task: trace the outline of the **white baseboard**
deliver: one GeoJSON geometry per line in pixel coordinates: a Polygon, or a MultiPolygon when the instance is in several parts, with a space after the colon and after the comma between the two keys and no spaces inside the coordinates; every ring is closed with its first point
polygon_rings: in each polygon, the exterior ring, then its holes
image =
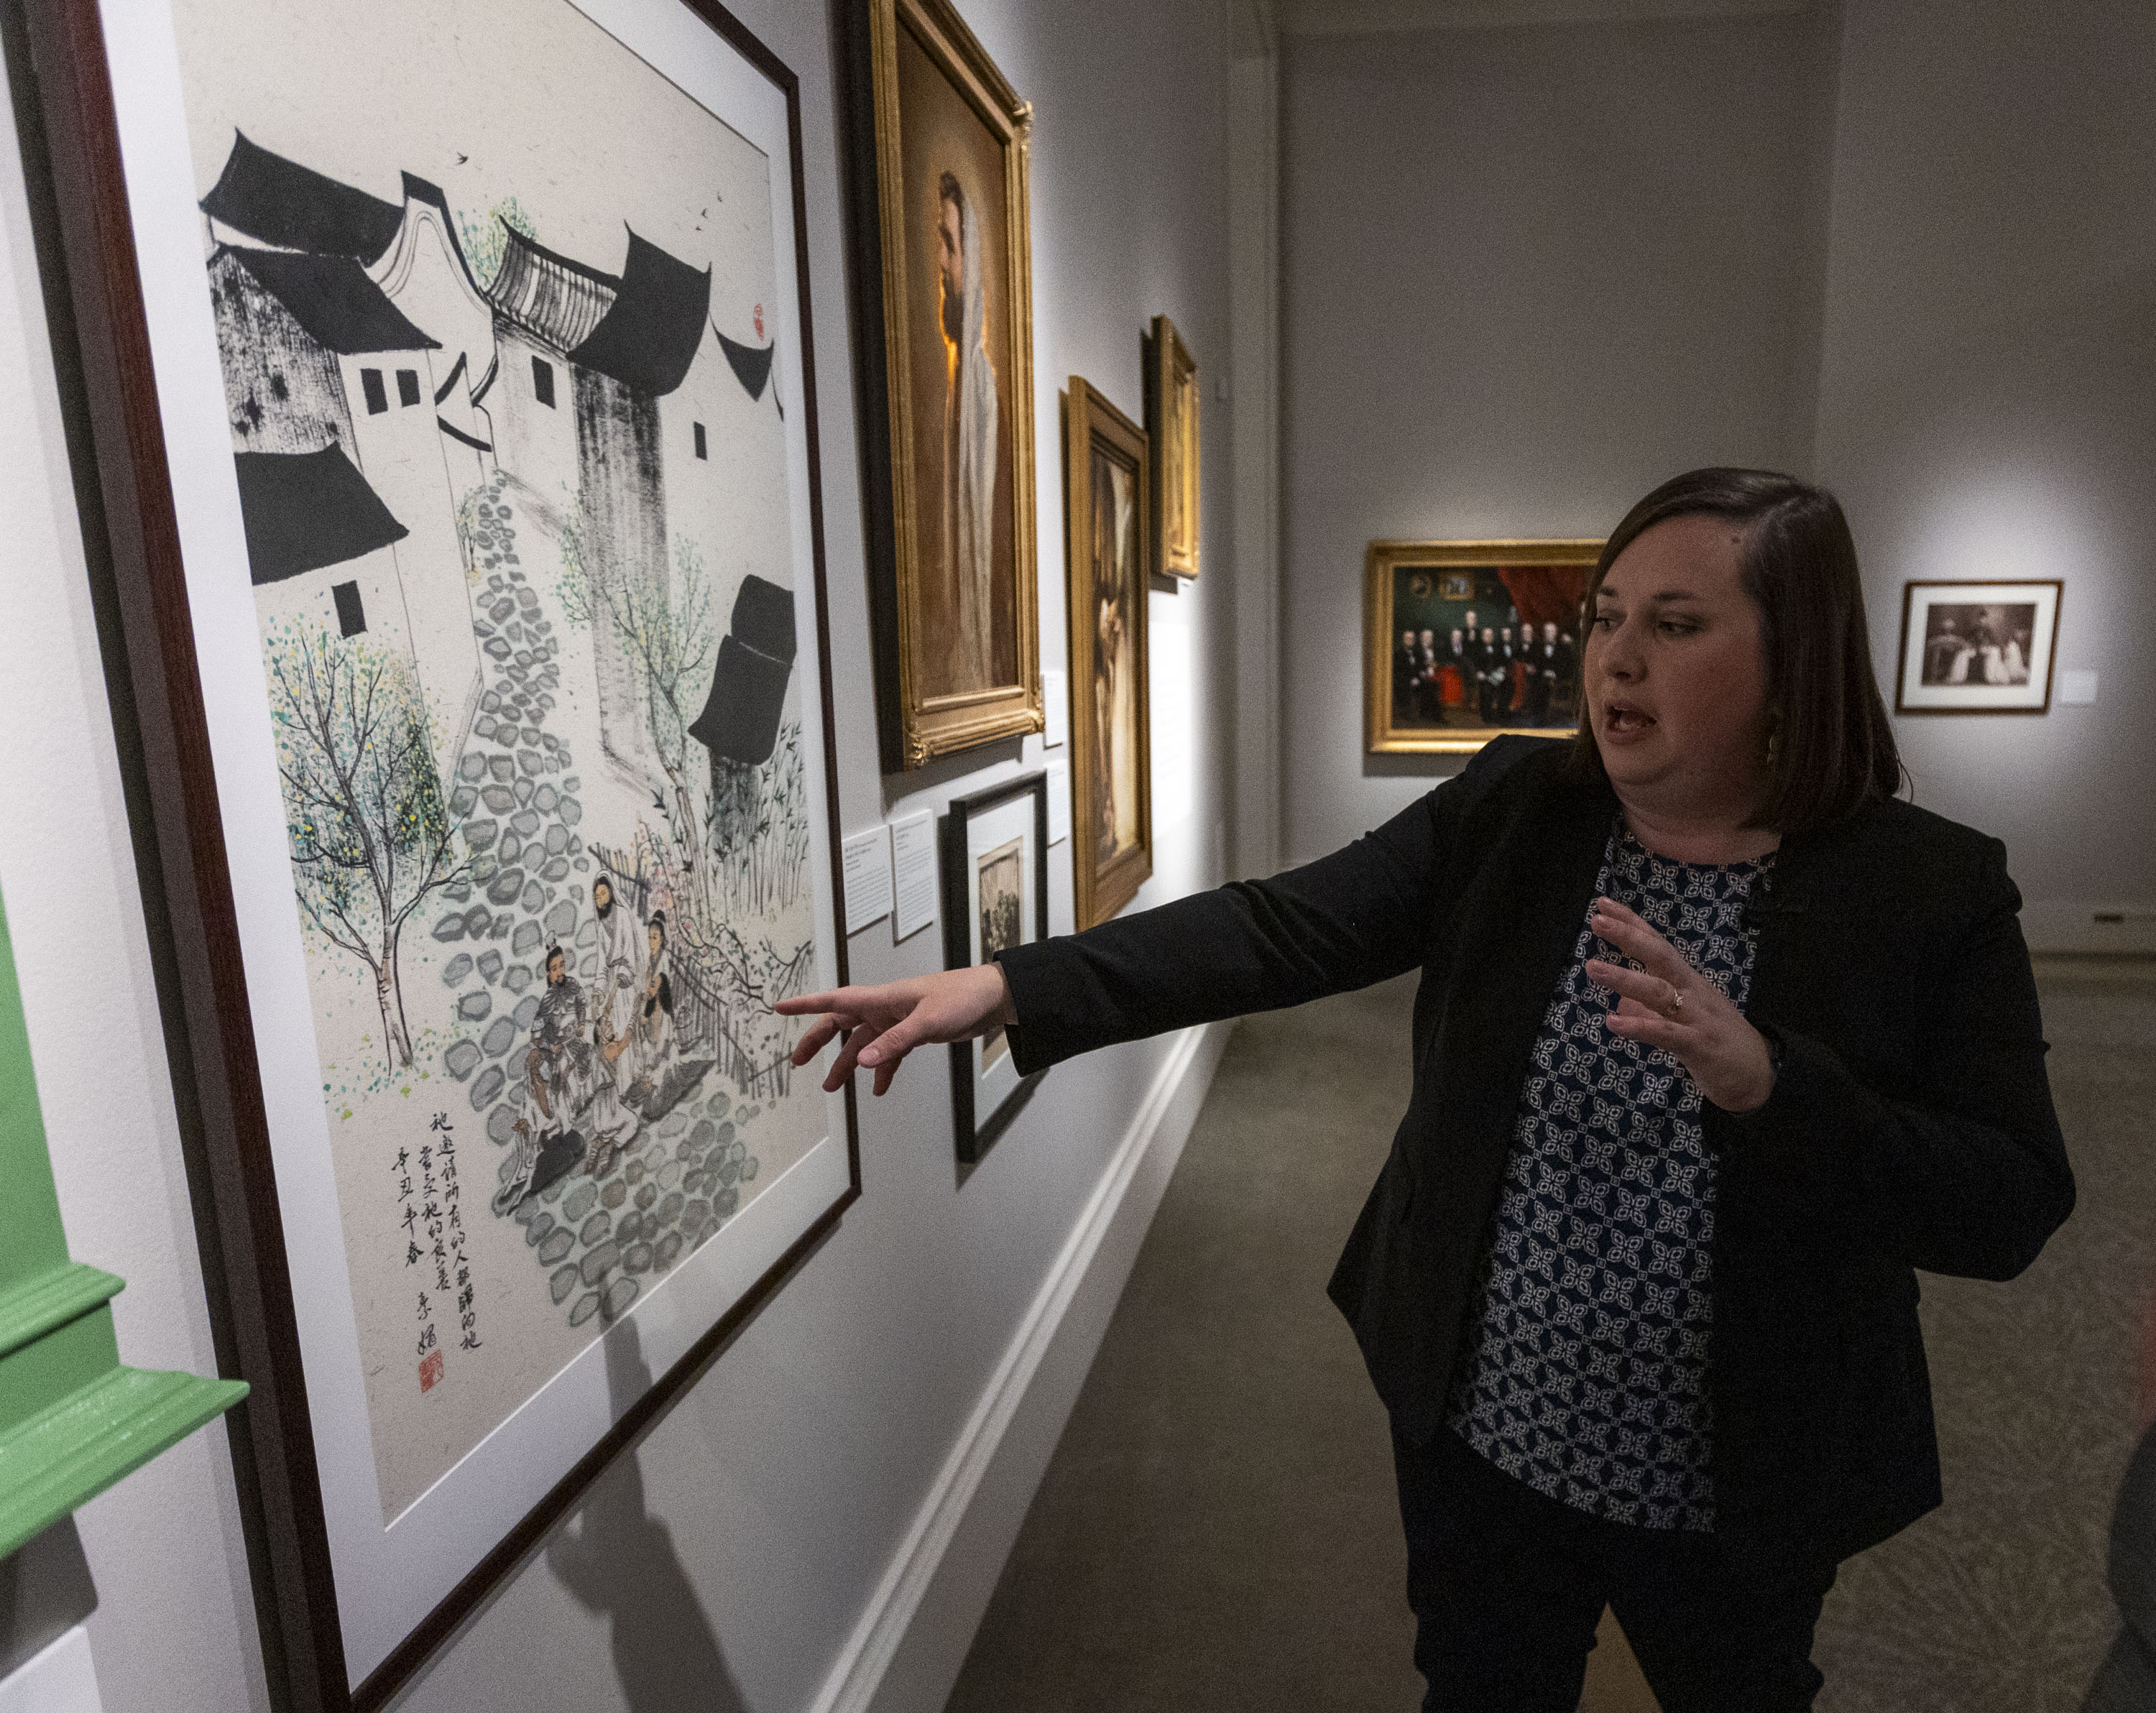
{"type": "Polygon", "coordinates": [[[87,1631],[78,1624],[0,1680],[0,1713],[101,1713],[101,1705],[87,1631]]]}
{"type": "Polygon", "coordinates": [[[2033,953],[2102,954],[2145,957],[2156,954],[2156,900],[2106,904],[2082,899],[2025,901],[2020,914],[2024,934],[2033,953]]]}
{"type": "Polygon", "coordinates": [[[941,1713],[1209,1088],[1233,1024],[1223,1023],[1188,1030],[1178,1039],[1065,1244],[1052,1266],[815,1701],[813,1713],[941,1713]]]}

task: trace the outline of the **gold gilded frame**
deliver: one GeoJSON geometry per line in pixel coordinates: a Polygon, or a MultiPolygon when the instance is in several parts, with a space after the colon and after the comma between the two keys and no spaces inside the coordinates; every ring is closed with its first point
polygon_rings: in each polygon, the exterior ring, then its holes
{"type": "Polygon", "coordinates": [[[1149,515],[1154,572],[1179,577],[1196,579],[1200,569],[1201,433],[1202,389],[1196,384],[1198,366],[1168,316],[1156,315],[1144,354],[1146,430],[1150,440],[1152,498],[1149,515]],[[1171,448],[1181,445],[1182,530],[1171,533],[1169,520],[1171,448]]]}
{"type": "Polygon", "coordinates": [[[1133,672],[1136,690],[1138,837],[1132,849],[1103,866],[1098,866],[1091,814],[1099,767],[1096,747],[1094,539],[1091,452],[1096,439],[1135,465],[1138,518],[1150,518],[1150,464],[1147,433],[1081,378],[1073,376],[1063,399],[1069,656],[1071,715],[1072,849],[1075,926],[1080,931],[1111,918],[1127,905],[1153,870],[1153,825],[1151,813],[1148,593],[1152,571],[1147,527],[1138,529],[1139,599],[1130,620],[1135,629],[1133,672]]]}
{"type": "Polygon", "coordinates": [[[1372,754],[1473,754],[1494,738],[1516,730],[1548,737],[1560,727],[1399,727],[1393,723],[1391,694],[1394,573],[1404,566],[1476,569],[1521,565],[1595,565],[1604,544],[1601,537],[1422,541],[1372,541],[1367,551],[1364,608],[1364,698],[1366,751],[1372,754]]]}
{"type": "Polygon", "coordinates": [[[885,771],[896,772],[989,742],[1045,729],[1039,649],[1029,179],[1031,114],[948,0],[848,0],[853,33],[851,86],[854,206],[863,433],[867,473],[871,606],[875,641],[880,736],[885,771]],[[897,61],[898,31],[907,29],[1002,144],[1010,264],[1004,285],[1011,327],[1009,377],[1016,684],[931,698],[921,689],[921,550],[912,428],[916,408],[906,345],[909,319],[906,244],[921,240],[906,228],[897,61]]]}

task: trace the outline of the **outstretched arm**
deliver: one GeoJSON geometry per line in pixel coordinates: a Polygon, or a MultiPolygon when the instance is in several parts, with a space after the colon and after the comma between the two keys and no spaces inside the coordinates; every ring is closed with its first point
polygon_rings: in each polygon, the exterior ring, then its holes
{"type": "Polygon", "coordinates": [[[822,1014],[792,1052],[792,1064],[802,1067],[834,1039],[841,1039],[841,1048],[823,1083],[825,1092],[836,1092],[859,1064],[875,1071],[873,1093],[883,1095],[907,1053],[918,1045],[973,1039],[1015,1021],[1010,992],[1000,964],[992,963],[872,987],[850,987],[778,1002],[775,1010],[785,1015],[822,1014]]]}
{"type": "Polygon", "coordinates": [[[846,987],[782,1002],[776,1009],[787,1015],[822,1014],[792,1055],[798,1067],[837,1039],[843,1044],[823,1086],[834,1091],[858,1064],[875,1070],[875,1093],[883,1094],[904,1055],[920,1044],[972,1039],[1005,1027],[1019,1069],[1026,1074],[1086,1050],[1205,1022],[1286,1006],[1371,984],[1416,967],[1424,960],[1439,874],[1453,853],[1465,815],[1516,762],[1546,746],[1535,739],[1502,739],[1484,749],[1467,769],[1343,850],[1270,880],[1236,882],[1073,935],[1005,950],[994,963],[870,987],[846,987]]]}

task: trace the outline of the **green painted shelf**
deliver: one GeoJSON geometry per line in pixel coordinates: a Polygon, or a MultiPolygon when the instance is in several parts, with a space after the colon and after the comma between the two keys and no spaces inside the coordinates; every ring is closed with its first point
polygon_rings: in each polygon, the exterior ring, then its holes
{"type": "Polygon", "coordinates": [[[120,1361],[110,1301],[124,1286],[121,1278],[69,1259],[58,1206],[3,906],[0,906],[0,1180],[8,1189],[0,1198],[0,1558],[241,1400],[249,1388],[242,1382],[126,1367],[120,1361]]]}
{"type": "Polygon", "coordinates": [[[240,1401],[249,1389],[243,1382],[203,1378],[183,1372],[145,1371],[117,1365],[80,1389],[0,1435],[0,1558],[240,1401]]]}

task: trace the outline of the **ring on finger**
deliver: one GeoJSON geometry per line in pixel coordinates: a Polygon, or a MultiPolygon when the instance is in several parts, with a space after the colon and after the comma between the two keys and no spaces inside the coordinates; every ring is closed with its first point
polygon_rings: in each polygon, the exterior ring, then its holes
{"type": "Polygon", "coordinates": [[[1680,1020],[1686,997],[1682,990],[1673,987],[1671,998],[1663,1013],[1671,1021],[1680,1020]]]}

